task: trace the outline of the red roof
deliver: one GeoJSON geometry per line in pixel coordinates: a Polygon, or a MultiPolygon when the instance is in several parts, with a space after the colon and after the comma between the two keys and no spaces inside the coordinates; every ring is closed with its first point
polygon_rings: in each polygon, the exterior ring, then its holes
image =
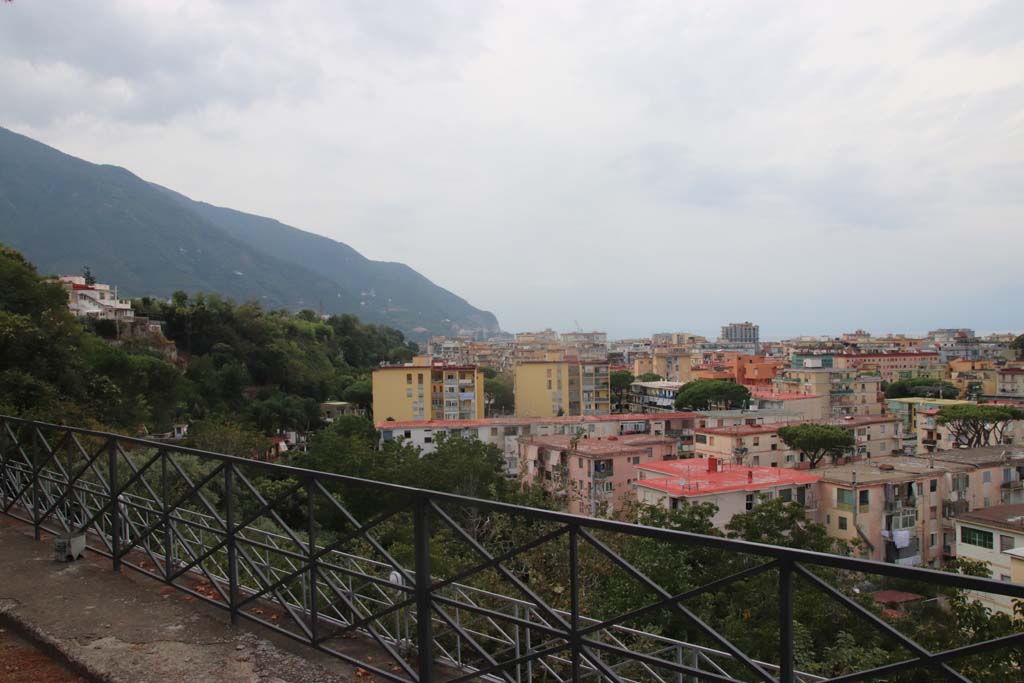
{"type": "Polygon", "coordinates": [[[95,290],[95,288],[89,285],[85,284],[72,283],[72,290],[95,290]]]}
{"type": "Polygon", "coordinates": [[[648,478],[635,480],[636,485],[662,491],[674,497],[700,496],[735,491],[754,491],[776,486],[811,484],[821,479],[822,474],[788,468],[764,467],[749,467],[716,461],[721,469],[709,473],[709,462],[715,459],[693,458],[681,460],[649,463],[638,465],[636,470],[648,473],[648,478]]]}
{"type": "Polygon", "coordinates": [[[876,602],[884,604],[897,604],[915,601],[923,598],[922,595],[896,590],[883,590],[871,593],[872,597],[876,602]]]}

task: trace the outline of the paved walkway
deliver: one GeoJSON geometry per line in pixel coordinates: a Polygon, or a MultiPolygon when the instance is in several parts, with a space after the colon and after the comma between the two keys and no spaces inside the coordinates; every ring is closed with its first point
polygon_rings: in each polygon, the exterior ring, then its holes
{"type": "Polygon", "coordinates": [[[0,683],[89,683],[86,679],[70,671],[52,656],[44,652],[38,647],[21,637],[13,629],[0,627],[0,683]]]}
{"type": "MultiPolygon", "coordinates": [[[[113,574],[109,559],[90,554],[76,563],[57,563],[52,560],[53,541],[47,534],[41,542],[34,541],[30,526],[0,515],[0,626],[28,632],[33,640],[44,643],[93,679],[107,683],[198,683],[208,681],[231,683],[317,683],[368,682],[377,678],[257,625],[245,622],[232,628],[227,613],[128,569],[113,574]]],[[[5,675],[0,664],[0,681],[5,675]]]]}

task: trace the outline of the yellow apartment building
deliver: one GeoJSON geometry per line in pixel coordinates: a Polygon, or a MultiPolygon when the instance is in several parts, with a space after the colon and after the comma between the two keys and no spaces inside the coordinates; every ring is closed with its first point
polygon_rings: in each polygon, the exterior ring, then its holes
{"type": "Polygon", "coordinates": [[[976,360],[954,359],[948,365],[950,380],[960,391],[961,396],[991,395],[997,392],[997,370],[992,360],[976,360]]]}
{"type": "Polygon", "coordinates": [[[549,360],[523,361],[516,365],[514,377],[515,413],[516,417],[540,417],[602,415],[611,413],[609,363],[564,360],[549,360]]]}
{"type": "Polygon", "coordinates": [[[408,421],[482,419],[484,414],[483,374],[476,365],[456,365],[433,359],[429,356],[417,356],[410,363],[384,366],[375,369],[372,374],[373,414],[376,421],[408,421]]]}

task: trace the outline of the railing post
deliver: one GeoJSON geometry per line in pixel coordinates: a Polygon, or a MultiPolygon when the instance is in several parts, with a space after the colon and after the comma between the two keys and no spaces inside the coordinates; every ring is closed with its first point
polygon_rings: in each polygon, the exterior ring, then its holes
{"type": "Polygon", "coordinates": [[[230,620],[233,625],[238,624],[238,588],[237,555],[234,516],[234,490],[233,464],[229,462],[225,464],[224,492],[226,509],[225,514],[227,541],[227,555],[228,563],[227,570],[229,585],[228,597],[229,601],[230,620]]]}
{"type": "Polygon", "coordinates": [[[8,445],[7,424],[6,420],[0,420],[0,511],[6,510],[7,504],[9,480],[8,463],[8,445]]]}
{"type": "Polygon", "coordinates": [[[169,497],[168,464],[168,453],[164,450],[161,455],[161,488],[163,527],[165,579],[169,583],[173,574],[173,537],[171,527],[171,519],[169,497]]]}
{"type": "Polygon", "coordinates": [[[429,517],[430,501],[426,495],[420,493],[415,500],[414,511],[415,591],[417,611],[417,642],[419,679],[420,683],[434,683],[433,644],[430,586],[431,582],[429,549],[430,523],[429,517]]]}
{"type": "Polygon", "coordinates": [[[794,683],[794,639],[793,616],[793,559],[784,558],[780,560],[779,571],[779,622],[780,644],[779,683],[794,683]]]}
{"type": "Polygon", "coordinates": [[[316,532],[314,499],[315,491],[315,480],[311,477],[306,481],[307,497],[307,536],[309,571],[309,607],[310,629],[312,644],[316,646],[319,640],[318,624],[319,620],[318,603],[318,575],[316,553],[316,532]]]}
{"type": "Polygon", "coordinates": [[[112,437],[108,443],[108,487],[110,496],[111,522],[111,547],[113,558],[113,571],[120,572],[121,564],[121,526],[120,503],[118,492],[118,469],[116,440],[112,437]]]}
{"type": "Polygon", "coordinates": [[[579,576],[578,555],[578,529],[576,524],[571,524],[569,530],[569,570],[570,592],[571,626],[570,638],[572,657],[572,681],[580,681],[581,650],[579,632],[579,585],[578,580],[579,576]]]}
{"type": "Polygon", "coordinates": [[[38,436],[35,427],[31,432],[31,465],[32,487],[32,516],[34,531],[34,537],[37,542],[41,539],[40,504],[40,500],[41,494],[39,482],[41,471],[39,452],[38,436]]]}

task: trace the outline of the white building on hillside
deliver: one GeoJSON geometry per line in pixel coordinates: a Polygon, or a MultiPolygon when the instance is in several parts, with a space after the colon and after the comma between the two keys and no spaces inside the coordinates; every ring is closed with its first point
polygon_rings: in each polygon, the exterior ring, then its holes
{"type": "Polygon", "coordinates": [[[69,310],[78,317],[86,317],[98,319],[119,320],[133,320],[134,316],[130,300],[118,298],[117,289],[106,284],[95,283],[89,284],[84,276],[78,275],[70,275],[57,278],[67,292],[69,310]]]}

